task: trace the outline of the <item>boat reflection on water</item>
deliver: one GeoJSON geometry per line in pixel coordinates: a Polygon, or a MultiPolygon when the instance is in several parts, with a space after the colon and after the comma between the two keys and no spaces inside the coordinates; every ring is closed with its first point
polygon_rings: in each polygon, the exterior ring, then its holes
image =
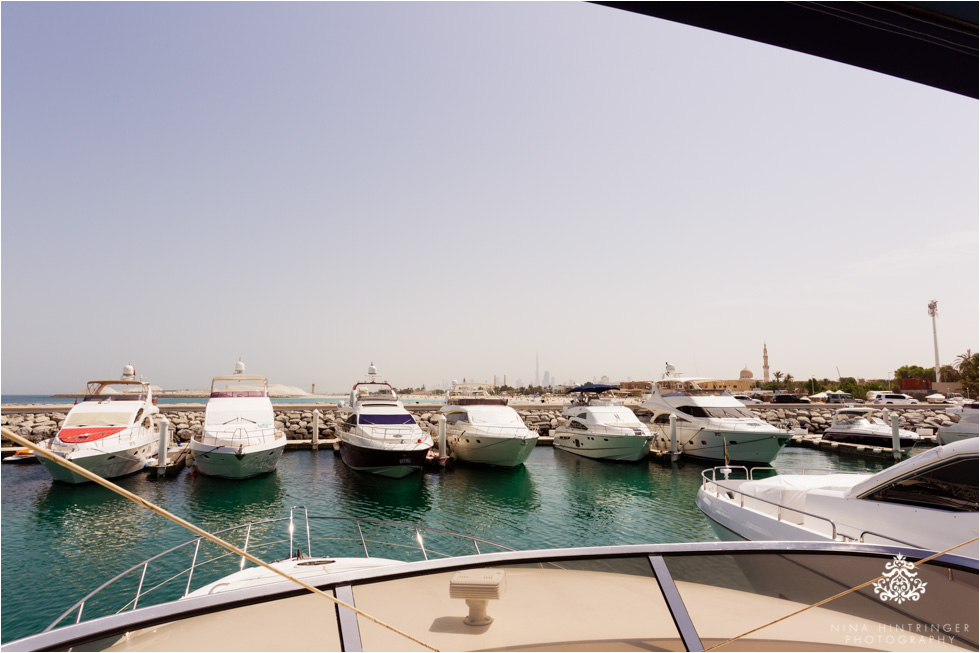
{"type": "Polygon", "coordinates": [[[382,520],[406,522],[422,522],[431,509],[433,497],[421,474],[415,474],[399,479],[391,479],[372,474],[363,474],[342,464],[341,458],[320,450],[317,454],[317,466],[332,465],[328,472],[336,477],[332,485],[333,495],[329,501],[335,506],[334,514],[356,517],[370,517],[382,520]]]}
{"type": "Polygon", "coordinates": [[[587,525],[583,534],[585,543],[609,543],[672,542],[689,541],[693,538],[703,541],[717,540],[709,523],[688,498],[697,491],[698,471],[704,467],[692,462],[665,466],[653,460],[629,465],[610,465],[600,461],[566,455],[562,452],[554,452],[554,464],[557,468],[556,487],[547,488],[563,496],[562,504],[568,514],[554,516],[559,520],[566,520],[587,525]]]}
{"type": "Polygon", "coordinates": [[[288,509],[288,494],[277,470],[267,474],[249,479],[249,483],[242,483],[237,480],[190,473],[183,474],[177,482],[186,484],[186,490],[181,496],[185,505],[170,508],[190,521],[210,530],[231,526],[246,520],[251,522],[272,518],[281,514],[283,510],[288,509]]]}

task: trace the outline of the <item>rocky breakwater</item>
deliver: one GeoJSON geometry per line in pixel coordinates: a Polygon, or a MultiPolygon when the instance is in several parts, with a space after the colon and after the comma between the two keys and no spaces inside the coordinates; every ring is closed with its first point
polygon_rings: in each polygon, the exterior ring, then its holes
{"type": "MultiPolygon", "coordinates": [[[[808,408],[782,408],[754,406],[749,408],[762,419],[773,425],[805,429],[810,433],[822,434],[830,425],[834,414],[840,406],[816,406],[808,408]]],[[[959,416],[946,414],[945,408],[923,408],[919,409],[891,409],[890,414],[899,414],[899,427],[911,431],[919,429],[935,429],[959,420],[959,416]]],[[[883,418],[884,411],[876,409],[872,416],[883,418]]]]}
{"type": "MultiPolygon", "coordinates": [[[[312,410],[285,410],[276,412],[277,425],[286,433],[287,439],[294,440],[312,439],[314,428],[314,415],[312,410]]],[[[537,430],[543,435],[547,435],[548,430],[566,422],[561,416],[561,409],[516,409],[529,428],[537,430]]],[[[437,405],[423,408],[408,406],[408,410],[412,413],[418,424],[434,438],[437,436],[439,410],[437,405]]],[[[319,429],[319,438],[328,439],[336,437],[337,425],[343,419],[337,410],[321,410],[319,429]]]]}

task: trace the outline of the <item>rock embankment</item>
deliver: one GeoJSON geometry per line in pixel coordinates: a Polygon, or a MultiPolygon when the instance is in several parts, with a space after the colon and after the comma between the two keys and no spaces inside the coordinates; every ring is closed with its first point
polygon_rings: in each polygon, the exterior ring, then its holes
{"type": "MultiPolygon", "coordinates": [[[[752,411],[771,424],[805,429],[812,433],[822,433],[829,425],[836,407],[785,408],[765,407],[751,407],[752,411]]],[[[56,434],[67,415],[64,411],[0,415],[0,423],[34,442],[38,442],[56,434]]],[[[900,417],[899,426],[914,431],[920,428],[935,429],[958,420],[960,416],[947,414],[944,407],[894,410],[900,417]]],[[[291,440],[312,440],[314,427],[313,409],[275,410],[275,421],[291,440]]],[[[161,410],[162,414],[167,417],[176,436],[181,440],[188,440],[203,429],[204,411],[161,410]]],[[[543,408],[517,408],[518,412],[530,428],[539,430],[542,434],[565,423],[560,407],[543,408]]],[[[335,409],[320,409],[319,438],[335,438],[337,423],[343,419],[335,409]]],[[[433,409],[412,409],[417,422],[434,436],[436,435],[438,407],[433,405],[433,409]]],[[[882,411],[875,410],[874,416],[882,417],[882,411]]]]}
{"type": "MultiPolygon", "coordinates": [[[[57,434],[67,414],[63,412],[0,414],[0,424],[12,429],[16,433],[34,442],[39,442],[57,434]]],[[[275,410],[275,421],[290,440],[312,440],[315,424],[313,409],[307,410],[275,410]]],[[[204,411],[161,410],[162,414],[167,417],[177,438],[184,442],[203,430],[204,411]]],[[[543,434],[563,423],[560,409],[517,409],[529,428],[540,430],[543,434]]],[[[320,409],[319,438],[335,438],[337,423],[343,419],[335,409],[320,409]]],[[[413,411],[416,421],[435,437],[438,412],[437,410],[413,411]]]]}
{"type": "MultiPolygon", "coordinates": [[[[792,428],[802,428],[812,433],[822,433],[830,426],[833,415],[838,407],[815,407],[799,409],[791,408],[749,407],[752,411],[771,424],[776,425],[787,425],[792,428]]],[[[891,414],[899,414],[899,428],[914,431],[920,428],[936,429],[946,424],[957,422],[960,416],[947,414],[945,408],[937,409],[924,408],[917,409],[891,410],[891,414]]],[[[883,418],[884,410],[875,410],[873,416],[883,418]]]]}

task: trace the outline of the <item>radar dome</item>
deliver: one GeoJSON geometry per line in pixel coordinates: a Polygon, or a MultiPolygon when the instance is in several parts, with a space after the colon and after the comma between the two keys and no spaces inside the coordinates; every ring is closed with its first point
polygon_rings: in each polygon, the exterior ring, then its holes
{"type": "Polygon", "coordinates": [[[369,366],[368,370],[368,374],[371,375],[377,375],[378,373],[376,368],[372,362],[369,366]]]}
{"type": "Polygon", "coordinates": [[[124,366],[122,374],[122,377],[124,380],[129,379],[135,379],[135,370],[131,363],[124,366]]]}
{"type": "Polygon", "coordinates": [[[240,374],[244,373],[245,369],[245,365],[240,357],[238,362],[235,365],[234,374],[240,374]]]}

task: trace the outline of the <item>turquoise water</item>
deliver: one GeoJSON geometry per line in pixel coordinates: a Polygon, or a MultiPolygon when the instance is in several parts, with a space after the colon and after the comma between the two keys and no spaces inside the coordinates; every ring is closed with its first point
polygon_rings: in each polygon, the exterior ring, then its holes
{"type": "MultiPolygon", "coordinates": [[[[330,450],[285,452],[275,473],[240,483],[183,472],[178,478],[158,481],[143,473],[120,480],[119,485],[206,529],[215,530],[255,520],[287,516],[290,506],[305,505],[313,515],[358,517],[416,523],[480,537],[519,549],[621,544],[713,541],[718,538],[694,502],[703,466],[689,462],[667,467],[658,462],[622,464],[590,460],[546,447],[537,447],[523,467],[511,470],[463,466],[394,480],[353,472],[330,450]]],[[[55,485],[41,465],[0,465],[0,500],[2,561],[0,591],[3,606],[0,639],[5,642],[40,631],[76,601],[109,578],[159,552],[193,538],[190,533],[97,485],[55,485]]],[[[816,450],[786,448],[777,460],[780,465],[876,472],[884,463],[860,458],[840,459],[816,450]]]]}

